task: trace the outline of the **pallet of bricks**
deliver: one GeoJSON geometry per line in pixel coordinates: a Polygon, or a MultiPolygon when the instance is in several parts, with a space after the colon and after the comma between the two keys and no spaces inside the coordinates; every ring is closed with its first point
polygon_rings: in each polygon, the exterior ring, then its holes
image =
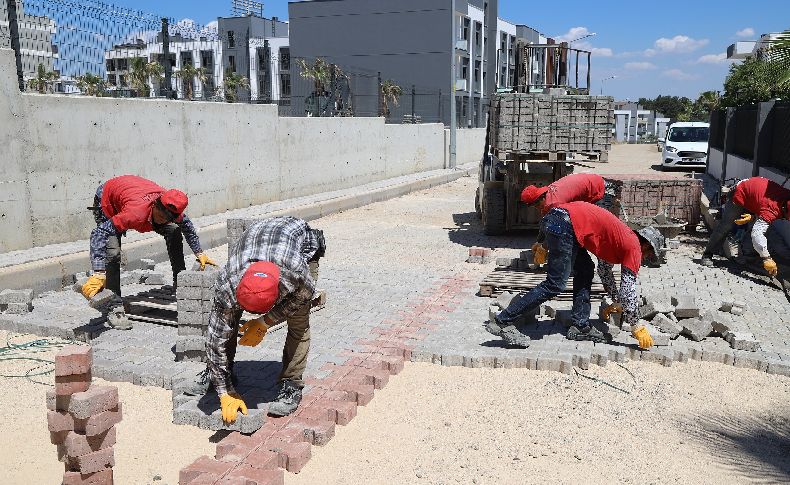
{"type": "Polygon", "coordinates": [[[619,207],[615,206],[615,213],[623,220],[646,217],[653,217],[659,214],[664,214],[671,219],[678,219],[686,222],[686,231],[694,231],[701,217],[700,202],[702,191],[702,180],[696,179],[681,179],[668,176],[651,175],[650,180],[638,175],[606,175],[605,179],[617,183],[616,197],[619,201],[619,207]]]}
{"type": "Polygon", "coordinates": [[[503,152],[522,153],[541,151],[583,153],[598,153],[601,161],[606,160],[606,155],[610,149],[614,119],[614,98],[603,96],[561,95],[543,94],[505,93],[496,95],[492,101],[490,114],[492,122],[491,145],[495,150],[503,152]]]}
{"type": "Polygon", "coordinates": [[[213,304],[214,286],[217,276],[217,270],[207,266],[206,271],[182,271],[178,276],[178,286],[176,290],[178,321],[178,334],[175,351],[177,361],[195,361],[206,362],[205,337],[208,329],[209,319],[213,304]]]}
{"type": "Polygon", "coordinates": [[[96,485],[113,485],[114,452],[113,447],[116,442],[116,424],[122,420],[122,409],[118,399],[118,389],[113,386],[99,386],[91,384],[92,349],[88,346],[71,345],[63,348],[55,357],[55,388],[47,392],[47,419],[51,442],[57,446],[58,459],[64,463],[65,469],[62,484],[67,485],[91,484],[96,485]]]}

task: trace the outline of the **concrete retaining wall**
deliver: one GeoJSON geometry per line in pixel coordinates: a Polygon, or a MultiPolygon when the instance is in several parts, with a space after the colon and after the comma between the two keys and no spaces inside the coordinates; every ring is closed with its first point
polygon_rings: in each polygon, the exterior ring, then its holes
{"type": "MultiPolygon", "coordinates": [[[[86,207],[92,204],[96,187],[110,177],[133,173],[151,179],[167,188],[176,186],[190,195],[189,215],[196,217],[269,202],[345,188],[408,174],[446,167],[445,131],[442,124],[385,125],[383,118],[278,118],[276,106],[134,99],[121,99],[28,94],[20,94],[17,87],[13,51],[0,48],[0,252],[84,239],[95,224],[86,207]]],[[[458,165],[478,159],[482,149],[483,130],[458,130],[458,165]]]]}

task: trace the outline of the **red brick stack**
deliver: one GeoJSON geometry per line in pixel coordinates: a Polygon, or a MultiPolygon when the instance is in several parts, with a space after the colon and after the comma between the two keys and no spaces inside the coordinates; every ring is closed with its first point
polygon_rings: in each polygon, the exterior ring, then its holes
{"type": "Polygon", "coordinates": [[[114,447],[116,440],[116,424],[122,420],[121,405],[118,401],[118,391],[116,387],[91,385],[92,349],[87,346],[65,346],[55,357],[55,389],[47,392],[48,424],[52,443],[57,445],[59,460],[66,464],[62,485],[113,485],[114,447]]]}

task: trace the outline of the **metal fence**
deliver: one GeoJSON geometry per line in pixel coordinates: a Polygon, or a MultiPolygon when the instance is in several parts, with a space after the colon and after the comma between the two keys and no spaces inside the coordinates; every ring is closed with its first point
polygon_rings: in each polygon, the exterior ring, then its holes
{"type": "Polygon", "coordinates": [[[734,149],[734,153],[746,159],[752,159],[754,156],[754,147],[757,124],[757,105],[740,107],[736,110],[735,117],[735,123],[736,127],[735,132],[734,149]]]}
{"type": "Polygon", "coordinates": [[[770,157],[771,165],[785,172],[790,173],[790,102],[777,102],[773,109],[772,116],[771,153],[770,157]]]}
{"type": "MultiPolygon", "coordinates": [[[[315,59],[291,59],[286,37],[252,38],[248,30],[220,31],[218,22],[202,25],[188,19],[178,20],[92,0],[0,0],[0,47],[11,47],[16,51],[20,90],[31,92],[122,97],[157,97],[224,102],[276,104],[282,116],[332,116],[385,117],[388,123],[442,122],[448,116],[450,97],[439,90],[383,79],[379,73],[350,66],[339,66],[321,62],[322,71],[314,76],[315,59]]],[[[258,22],[276,22],[258,18],[258,22]]]]}
{"type": "Polygon", "coordinates": [[[710,130],[709,145],[714,148],[722,149],[724,146],[724,140],[726,121],[726,111],[719,109],[711,112],[710,121],[710,130]]]}

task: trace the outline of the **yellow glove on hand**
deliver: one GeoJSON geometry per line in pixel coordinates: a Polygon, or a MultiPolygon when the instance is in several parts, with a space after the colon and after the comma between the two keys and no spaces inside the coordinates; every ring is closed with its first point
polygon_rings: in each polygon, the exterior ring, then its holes
{"type": "Polygon", "coordinates": [[[205,270],[206,265],[209,264],[207,265],[217,266],[217,264],[212,260],[204,253],[200,253],[195,256],[200,264],[200,269],[201,271],[205,270]]]}
{"type": "Polygon", "coordinates": [[[258,345],[263,339],[268,330],[268,325],[259,319],[253,319],[243,324],[239,329],[243,334],[238,343],[243,346],[248,346],[253,347],[258,345]]]}
{"type": "Polygon", "coordinates": [[[247,407],[240,395],[234,392],[235,393],[227,393],[220,396],[221,409],[223,420],[228,424],[235,422],[238,410],[241,410],[242,414],[247,415],[248,411],[247,407]]]}
{"type": "Polygon", "coordinates": [[[744,225],[752,221],[752,215],[747,213],[746,214],[742,214],[740,218],[734,221],[736,225],[744,225]]]}
{"type": "Polygon", "coordinates": [[[532,247],[534,258],[534,263],[540,265],[545,264],[547,260],[548,252],[541,243],[536,242],[532,247]]]}
{"type": "Polygon", "coordinates": [[[647,349],[651,348],[654,344],[652,337],[644,326],[641,326],[635,330],[632,330],[632,335],[637,339],[639,347],[643,349],[647,349]]]}
{"type": "Polygon", "coordinates": [[[616,313],[623,313],[623,306],[619,303],[614,303],[602,309],[601,316],[603,321],[608,321],[611,314],[616,313]]]}
{"type": "Polygon", "coordinates": [[[771,257],[764,259],[763,264],[764,269],[765,269],[771,277],[776,276],[778,273],[778,268],[776,263],[771,257]]]}
{"type": "Polygon", "coordinates": [[[86,299],[90,299],[98,293],[105,287],[106,279],[106,275],[103,273],[95,273],[90,276],[86,283],[82,286],[81,293],[86,299]]]}

